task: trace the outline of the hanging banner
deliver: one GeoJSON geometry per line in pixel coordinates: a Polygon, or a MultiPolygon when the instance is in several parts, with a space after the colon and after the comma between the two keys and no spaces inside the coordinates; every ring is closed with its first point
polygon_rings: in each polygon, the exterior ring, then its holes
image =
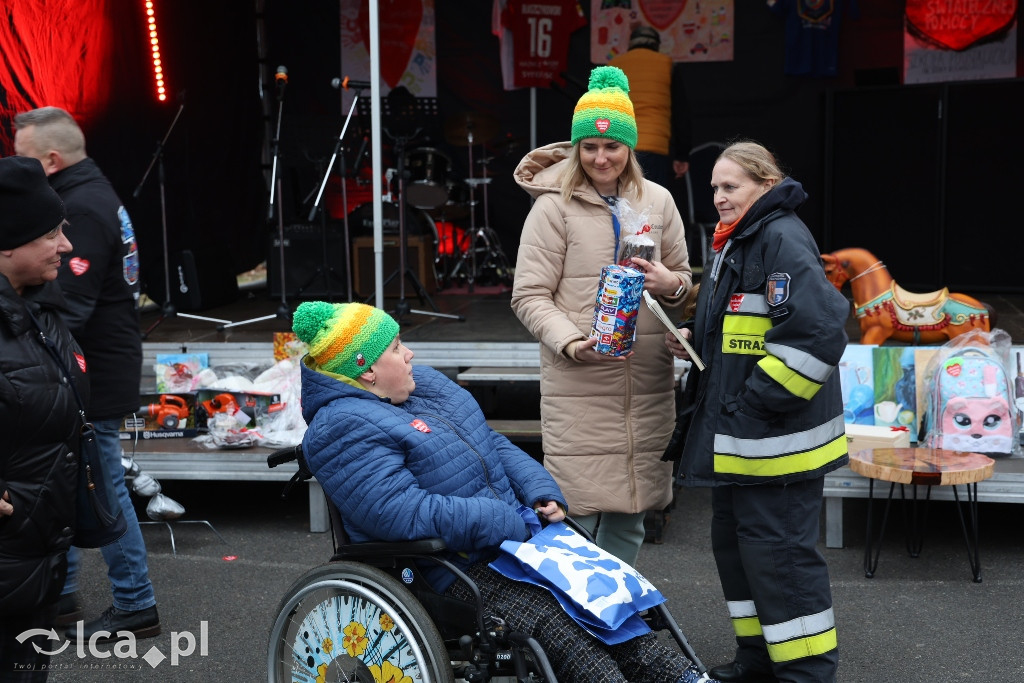
{"type": "Polygon", "coordinates": [[[904,83],[928,83],[961,80],[972,80],[1016,77],[1016,27],[1017,0],[906,0],[904,40],[904,83]]]}
{"type": "MultiPolygon", "coordinates": [[[[399,86],[404,86],[416,97],[437,97],[434,0],[378,0],[380,63],[380,84],[382,96],[399,86]]],[[[341,58],[343,75],[355,80],[370,80],[369,31],[369,5],[367,0],[341,0],[341,58]]]]}
{"type": "Polygon", "coordinates": [[[675,62],[700,61],[733,61],[734,0],[608,0],[591,0],[591,61],[596,64],[604,64],[627,50],[632,27],[638,24],[650,25],[659,32],[661,40],[661,52],[670,55],[675,62]]]}

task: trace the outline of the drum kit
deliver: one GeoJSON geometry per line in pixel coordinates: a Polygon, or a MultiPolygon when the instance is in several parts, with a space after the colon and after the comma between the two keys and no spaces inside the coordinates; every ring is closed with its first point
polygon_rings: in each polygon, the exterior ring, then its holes
{"type": "MultiPolygon", "coordinates": [[[[511,266],[502,250],[498,236],[489,224],[488,187],[492,180],[487,167],[494,157],[485,157],[474,161],[474,148],[493,138],[498,130],[498,123],[489,116],[468,113],[448,118],[444,128],[444,138],[452,146],[467,148],[469,177],[461,179],[454,174],[452,158],[439,148],[432,146],[415,147],[405,150],[405,145],[393,145],[391,150],[397,166],[404,169],[404,182],[394,194],[391,188],[399,173],[397,169],[388,169],[386,176],[386,193],[383,197],[383,232],[396,234],[402,221],[406,234],[432,234],[434,245],[433,265],[435,280],[439,289],[465,284],[471,293],[477,281],[484,279],[511,282],[511,266]],[[477,206],[482,208],[482,225],[478,225],[477,206]],[[475,164],[481,167],[481,176],[474,177],[475,164]],[[404,216],[400,216],[399,206],[405,203],[404,216]]],[[[348,219],[355,233],[372,231],[372,203],[368,201],[348,212],[348,219]]],[[[346,179],[345,183],[357,183],[355,179],[346,179]]]]}

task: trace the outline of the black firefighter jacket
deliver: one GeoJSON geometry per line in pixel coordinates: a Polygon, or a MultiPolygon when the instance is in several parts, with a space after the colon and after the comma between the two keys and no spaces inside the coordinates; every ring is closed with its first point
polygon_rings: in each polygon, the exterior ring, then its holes
{"type": "Polygon", "coordinates": [[[835,370],[848,342],[844,327],[850,304],[826,278],[814,238],[793,211],[807,198],[800,184],[788,178],[756,202],[716,261],[717,279],[706,270],[699,293],[694,328],[695,349],[708,366],[703,372],[691,371],[688,390],[692,403],[692,416],[680,464],[681,484],[696,486],[796,481],[818,477],[848,462],[839,375],[835,370]]]}

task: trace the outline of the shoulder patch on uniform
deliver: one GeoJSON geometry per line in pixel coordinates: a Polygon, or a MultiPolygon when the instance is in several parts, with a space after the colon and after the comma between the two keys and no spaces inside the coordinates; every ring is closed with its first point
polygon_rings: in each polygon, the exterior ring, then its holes
{"type": "Polygon", "coordinates": [[[779,273],[777,272],[770,275],[767,279],[766,292],[765,296],[768,304],[771,306],[777,306],[786,302],[790,295],[790,284],[791,279],[789,273],[779,273]]]}

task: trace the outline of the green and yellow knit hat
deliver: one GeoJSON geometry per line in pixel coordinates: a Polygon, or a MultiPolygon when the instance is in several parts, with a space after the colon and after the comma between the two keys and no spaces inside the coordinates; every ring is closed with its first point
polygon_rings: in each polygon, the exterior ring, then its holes
{"type": "Polygon", "coordinates": [[[334,304],[325,302],[314,301],[300,303],[293,316],[293,330],[301,341],[309,345],[309,354],[321,369],[353,379],[368,371],[371,365],[376,362],[399,333],[399,324],[387,313],[375,307],[359,303],[334,304]]]}
{"type": "Polygon", "coordinates": [[[599,137],[613,139],[635,148],[637,141],[637,130],[633,106],[628,96],[629,88],[628,78],[622,70],[613,66],[599,66],[592,70],[589,80],[589,90],[579,100],[574,110],[571,132],[571,143],[575,146],[580,140],[591,137],[599,137]]]}

